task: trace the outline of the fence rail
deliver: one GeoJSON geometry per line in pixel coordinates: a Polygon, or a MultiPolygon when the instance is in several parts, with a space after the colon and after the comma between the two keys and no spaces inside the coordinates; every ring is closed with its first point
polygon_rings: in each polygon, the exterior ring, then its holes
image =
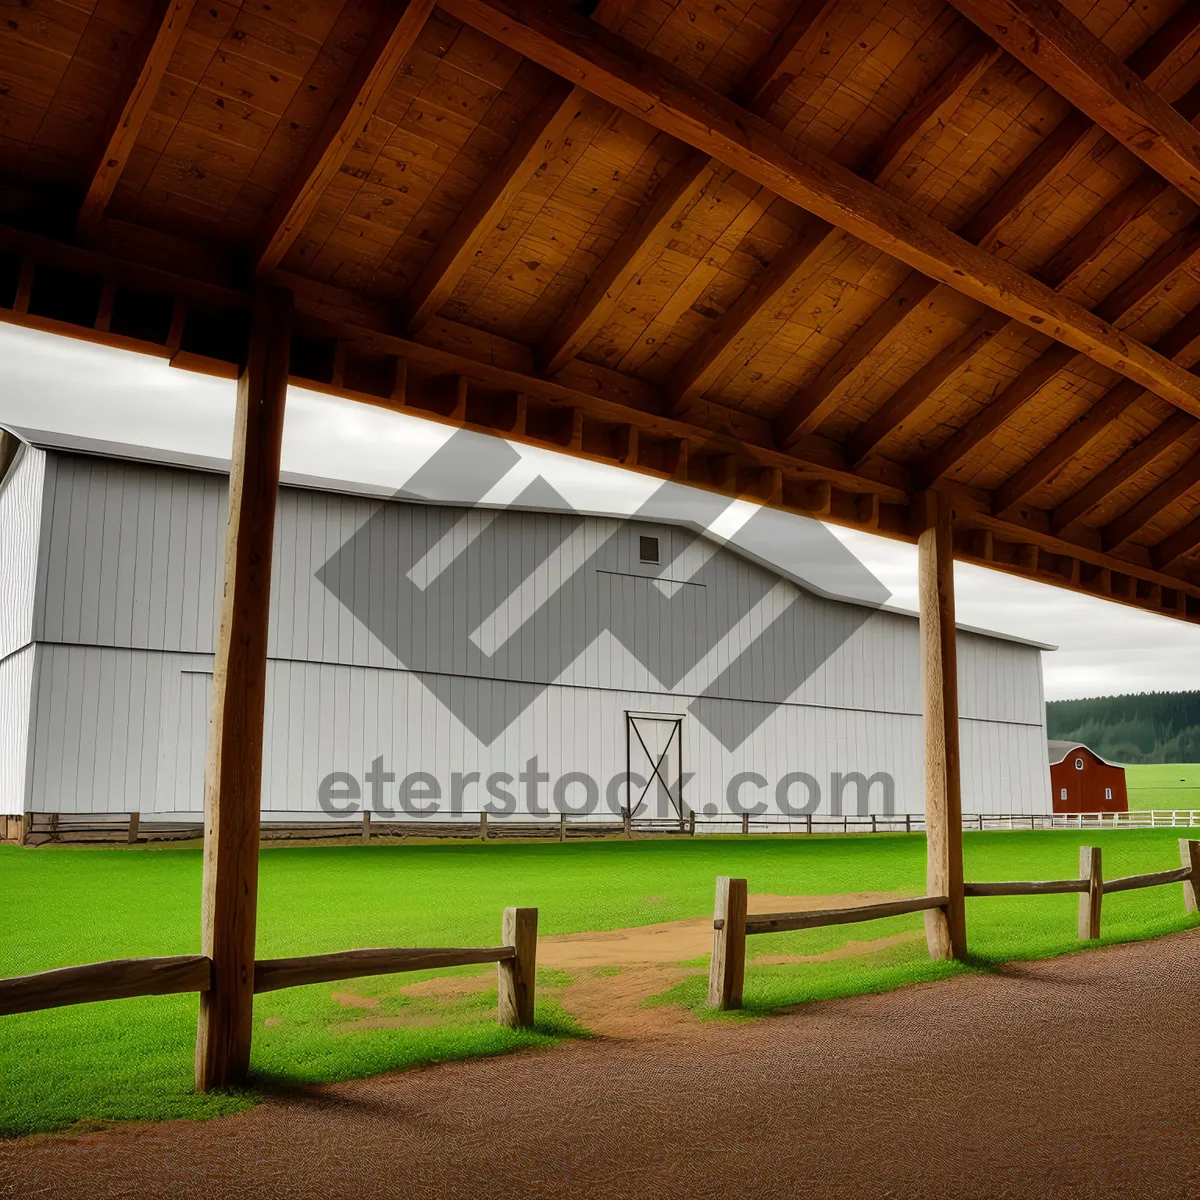
{"type": "MultiPolygon", "coordinates": [[[[712,817],[690,812],[683,818],[576,818],[553,814],[545,818],[498,819],[495,814],[462,812],[455,819],[438,821],[383,819],[367,814],[354,821],[263,821],[259,829],[264,840],[318,840],[326,838],[432,838],[498,840],[507,838],[572,840],[592,837],[667,835],[785,833],[802,834],[926,832],[923,814],[814,814],[795,817],[782,814],[725,814],[712,817]]],[[[203,823],[136,814],[61,814],[33,813],[9,821],[8,840],[34,845],[58,842],[142,842],[200,838],[203,833],[203,823]]],[[[1200,810],[1149,810],[1124,813],[1055,814],[963,814],[963,832],[1084,829],[1200,828],[1200,810]]]]}
{"type": "MultiPolygon", "coordinates": [[[[717,879],[713,926],[714,934],[708,989],[708,1005],[724,1010],[742,1007],[747,936],[776,933],[873,920],[897,915],[948,908],[951,899],[946,896],[923,896],[844,908],[787,913],[747,915],[748,886],[746,880],[722,876],[717,879]]],[[[1200,841],[1180,839],[1181,868],[1103,880],[1100,848],[1084,846],[1080,851],[1080,878],[1055,880],[968,882],[962,886],[966,897],[1035,896],[1078,893],[1079,897],[1079,939],[1099,939],[1103,895],[1110,893],[1182,882],[1185,911],[1192,914],[1200,910],[1200,841]]]]}
{"type": "MultiPolygon", "coordinates": [[[[495,962],[498,966],[498,1023],[512,1027],[531,1027],[534,1020],[534,984],[536,971],[537,908],[507,908],[502,921],[503,945],[477,948],[378,948],[255,961],[254,992],[259,993],[290,987],[371,976],[495,962]]],[[[212,961],[204,955],[117,960],[56,969],[0,980],[0,1016],[70,1005],[143,996],[207,991],[211,988],[212,961]]]]}

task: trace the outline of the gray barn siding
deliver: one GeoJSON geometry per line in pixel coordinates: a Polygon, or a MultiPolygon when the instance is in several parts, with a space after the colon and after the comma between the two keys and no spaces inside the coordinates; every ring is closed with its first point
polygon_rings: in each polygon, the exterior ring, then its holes
{"type": "Polygon", "coordinates": [[[45,452],[22,445],[0,484],[0,660],[27,645],[33,638],[33,629],[43,488],[47,459],[45,452]]]}
{"type": "Polygon", "coordinates": [[[0,814],[18,814],[27,811],[27,801],[30,790],[28,767],[35,665],[38,649],[35,645],[28,645],[0,660],[0,814]]]}
{"type": "MultiPolygon", "coordinates": [[[[692,804],[723,803],[718,783],[738,770],[809,771],[826,781],[833,770],[891,771],[902,811],[922,811],[923,769],[918,629],[915,619],[818,598],[720,546],[669,526],[656,526],[667,565],[660,573],[636,561],[637,528],[602,518],[402,505],[285,486],[280,495],[275,544],[263,805],[268,813],[315,813],[318,781],[331,770],[362,771],[380,753],[395,773],[516,770],[536,752],[551,774],[582,769],[604,779],[624,769],[626,710],[686,713],[693,698],[707,690],[716,709],[745,715],[745,701],[782,704],[743,745],[730,751],[692,716],[685,718],[685,770],[698,774],[692,804]],[[792,671],[813,646],[830,642],[841,647],[801,683],[792,671]],[[468,728],[509,726],[489,746],[468,728]],[[460,699],[465,725],[431,694],[460,699]],[[610,628],[586,647],[604,615],[610,628]],[[316,575],[323,569],[343,604],[316,575]]],[[[39,665],[34,745],[35,808],[53,811],[200,811],[207,703],[225,516],[226,480],[204,472],[55,454],[46,473],[41,584],[34,629],[48,644],[39,665]]],[[[967,811],[1044,812],[1049,806],[1039,652],[1030,647],[963,632],[958,653],[967,811]]]]}

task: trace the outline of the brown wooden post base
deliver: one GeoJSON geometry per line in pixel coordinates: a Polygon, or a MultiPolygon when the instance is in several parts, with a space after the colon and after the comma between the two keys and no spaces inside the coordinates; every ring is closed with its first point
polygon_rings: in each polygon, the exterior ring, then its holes
{"type": "Polygon", "coordinates": [[[1179,839],[1181,866],[1190,867],[1192,872],[1191,878],[1183,882],[1185,909],[1188,914],[1200,911],[1200,841],[1184,839],[1179,839]]]}
{"type": "Polygon", "coordinates": [[[498,1024],[512,1028],[532,1028],[534,1024],[538,910],[534,908],[509,908],[504,909],[501,944],[515,947],[516,957],[498,962],[498,1024]]]}
{"type": "Polygon", "coordinates": [[[1080,850],[1080,878],[1088,881],[1088,891],[1080,893],[1078,934],[1079,940],[1095,940],[1101,936],[1101,917],[1103,894],[1102,853],[1099,847],[1082,846],[1080,850]]]}
{"type": "Polygon", "coordinates": [[[928,491],[919,498],[920,527],[918,540],[920,628],[924,709],[926,788],[927,894],[948,897],[947,906],[925,912],[925,929],[931,959],[964,959],[967,953],[964,892],[956,644],[951,513],[948,502],[928,491]]]}
{"type": "Polygon", "coordinates": [[[293,306],[290,292],[262,287],[254,296],[248,357],[238,381],[225,551],[224,586],[214,668],[205,792],[204,863],[202,893],[202,953],[212,961],[211,989],[201,994],[195,1064],[196,1087],[204,1091],[242,1081],[249,1067],[253,1003],[262,756],[271,568],[293,306]]]}
{"type": "Polygon", "coordinates": [[[742,1004],[746,946],[747,884],[745,879],[717,877],[714,911],[714,937],[708,989],[708,1005],[719,1010],[741,1009],[742,1004]]]}

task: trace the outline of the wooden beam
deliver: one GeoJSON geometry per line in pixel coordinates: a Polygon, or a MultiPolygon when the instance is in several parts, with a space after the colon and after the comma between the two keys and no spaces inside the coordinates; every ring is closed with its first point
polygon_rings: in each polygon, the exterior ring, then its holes
{"type": "Polygon", "coordinates": [[[104,134],[103,148],[92,171],[90,181],[77,217],[77,226],[82,233],[90,232],[108,204],[137,141],[173,54],[195,6],[195,0],[156,0],[149,13],[118,103],[110,115],[104,134]]]}
{"type": "MultiPolygon", "coordinates": [[[[922,469],[922,479],[927,487],[946,475],[989,439],[1003,424],[1028,403],[1061,372],[1074,368],[1080,356],[1069,353],[1061,344],[1054,344],[1015,378],[997,397],[951,437],[928,461],[922,469]]],[[[1175,275],[1200,261],[1200,229],[1190,226],[1173,237],[1146,263],[1105,299],[1096,311],[1105,321],[1127,320],[1145,300],[1168,283],[1175,275]]]]}
{"type": "Polygon", "coordinates": [[[442,238],[415,283],[402,309],[409,331],[417,331],[445,305],[483,244],[515,199],[545,165],[551,148],[561,139],[573,120],[591,100],[587,93],[556,79],[546,97],[522,124],[516,138],[494,170],[466,204],[446,235],[442,238]]]}
{"type": "Polygon", "coordinates": [[[998,395],[946,441],[921,467],[922,482],[927,487],[943,478],[989,438],[1008,419],[1029,401],[1060,373],[1075,364],[1082,357],[1067,346],[1056,342],[1050,344],[1035,361],[1023,369],[998,395]]]}
{"type": "MultiPolygon", "coordinates": [[[[960,228],[961,237],[977,245],[989,247],[1006,221],[1020,212],[1031,198],[1092,135],[1094,125],[1079,112],[1072,112],[1022,161],[996,193],[960,228]]],[[[1051,287],[1060,287],[1106,247],[1121,228],[1144,213],[1167,186],[1148,172],[1122,191],[1035,276],[1051,287]]],[[[1153,86],[1171,86],[1171,80],[1162,78],[1165,66],[1200,35],[1200,5],[1185,5],[1127,59],[1127,66],[1153,86]]],[[[927,391],[919,388],[916,377],[897,392],[895,405],[888,401],[862,431],[862,440],[854,456],[859,463],[879,443],[890,436],[925,405],[946,379],[939,369],[927,375],[927,391]]],[[[1200,113],[1200,87],[1180,101],[1188,118],[1200,113]]],[[[953,361],[953,371],[961,368],[970,357],[962,362],[953,361]]]]}
{"type": "MultiPolygon", "coordinates": [[[[819,278],[818,271],[843,234],[836,224],[815,223],[794,235],[760,276],[695,347],[682,358],[672,375],[671,397],[674,407],[704,393],[734,360],[746,328],[777,299],[819,278]]],[[[868,350],[886,339],[934,289],[933,280],[908,277],[855,340],[856,350],[844,349],[811,387],[795,394],[784,407],[777,422],[784,445],[792,443],[814,429],[835,406],[843,388],[868,350]]],[[[1001,52],[985,39],[976,38],[916,100],[875,157],[868,177],[882,184],[906,158],[915,144],[933,127],[949,118],[1001,52]]]]}
{"type": "Polygon", "coordinates": [[[1144,528],[1146,524],[1181,497],[1200,481],[1200,452],[1190,458],[1124,513],[1103,527],[1101,531],[1101,545],[1109,553],[1121,547],[1144,528]]]}
{"type": "Polygon", "coordinates": [[[966,944],[956,650],[956,634],[951,510],[947,499],[928,492],[919,497],[918,516],[919,615],[923,689],[925,745],[925,818],[927,841],[927,894],[948,897],[945,907],[926,911],[925,921],[930,958],[966,959],[966,944]]]}
{"type": "Polygon", "coordinates": [[[1091,511],[1173,445],[1197,427],[1197,421],[1186,414],[1176,412],[1140,442],[1094,477],[1081,489],[1054,509],[1050,515],[1050,529],[1059,533],[1091,511]]]}
{"type": "Polygon", "coordinates": [[[273,533],[289,360],[293,301],[290,293],[274,288],[260,290],[254,296],[248,356],[238,380],[225,550],[225,580],[213,677],[208,757],[205,778],[205,822],[202,903],[202,951],[213,963],[212,988],[201,997],[196,1054],[196,1086],[205,1091],[244,1079],[249,1064],[255,968],[255,946],[262,749],[273,533]]]}
{"type": "Polygon", "coordinates": [[[1003,314],[989,310],[984,316],[909,377],[848,440],[845,449],[847,462],[857,469],[886,438],[904,429],[904,423],[943,386],[971,361],[980,350],[1013,325],[1003,314]]]}
{"type": "Polygon", "coordinates": [[[255,271],[261,275],[272,271],[281,261],[308,221],[326,187],[336,178],[355,143],[371,119],[403,61],[415,43],[434,6],[434,0],[400,0],[388,6],[371,42],[364,50],[315,141],[305,155],[296,173],[270,210],[253,256],[255,271]]]}
{"type": "Polygon", "coordinates": [[[206,991],[210,985],[211,965],[205,956],[182,956],[119,960],[55,969],[24,976],[0,979],[0,1016],[43,1010],[54,1007],[143,996],[206,991]]]}
{"type": "Polygon", "coordinates": [[[1053,0],[951,0],[955,7],[1017,59],[1187,197],[1200,204],[1200,141],[1194,128],[1132,70],[1123,63],[1069,11],[1053,0]]]}
{"type": "Polygon", "coordinates": [[[1165,538],[1151,549],[1151,560],[1156,570],[1168,571],[1175,567],[1177,563],[1195,550],[1200,543],[1200,518],[1194,518],[1174,533],[1165,538]]]}
{"type": "MultiPolygon", "coordinates": [[[[1146,394],[1143,389],[1127,380],[1122,380],[1065,431],[1001,486],[994,495],[994,509],[999,515],[1010,511],[1078,454],[1104,433],[1106,428],[1146,394]]],[[[1189,370],[1200,361],[1200,308],[1197,308],[1155,342],[1155,349],[1189,370]]]]}
{"type": "MultiPolygon", "coordinates": [[[[445,9],[484,33],[626,111],[702,151],[786,199],[953,288],[1089,355],[1099,364],[1134,379],[1175,405],[1200,415],[1200,379],[1171,365],[1141,344],[1011,265],[969,244],[912,205],[859,178],[846,168],[810,149],[797,157],[784,145],[776,129],[660,59],[608,34],[566,9],[548,8],[521,0],[446,0],[445,9]]],[[[686,390],[693,390],[696,380],[684,380],[686,390]]]]}
{"type": "MultiPolygon", "coordinates": [[[[718,165],[704,153],[694,150],[672,169],[654,193],[650,203],[622,235],[591,276],[579,296],[538,347],[538,358],[546,372],[552,375],[582,351],[609,318],[623,290],[633,282],[684,211],[713,178],[718,165]]],[[[819,29],[840,0],[828,0],[823,4],[801,4],[768,51],[745,75],[738,89],[751,111],[765,112],[773,100],[786,61],[819,29]]],[[[592,19],[605,26],[611,25],[598,8],[592,19]]]]}
{"type": "Polygon", "coordinates": [[[919,272],[912,272],[824,366],[813,383],[791,398],[776,421],[776,437],[785,448],[814,432],[838,404],[854,374],[862,369],[868,356],[933,293],[937,285],[919,272]]]}

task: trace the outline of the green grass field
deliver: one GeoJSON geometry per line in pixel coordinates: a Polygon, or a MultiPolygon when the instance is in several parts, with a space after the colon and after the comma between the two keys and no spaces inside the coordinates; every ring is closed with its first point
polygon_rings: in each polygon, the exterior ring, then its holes
{"type": "MultiPolygon", "coordinates": [[[[262,852],[258,953],[271,957],[376,945],[494,945],[504,905],[538,906],[542,935],[614,929],[709,915],[717,874],[745,875],[752,893],[829,894],[857,891],[920,893],[924,882],[924,839],[918,835],[840,837],[767,837],[474,845],[386,845],[273,849],[262,852]]],[[[451,1058],[543,1045],[582,1034],[554,997],[566,980],[561,971],[544,974],[537,1031],[517,1034],[494,1025],[495,991],[439,1001],[399,990],[426,976],[391,976],[267,993],[256,1004],[252,1086],[245,1091],[197,1097],[190,1088],[197,1002],[194,996],[148,997],[0,1018],[0,1130],[15,1134],[91,1121],[211,1116],[245,1108],[275,1087],[341,1079],[451,1058]],[[347,1029],[349,1013],[331,997],[339,989],[379,1000],[380,1027],[347,1029]]],[[[197,952],[200,852],[175,848],[0,848],[0,977],[118,957],[197,952]]],[[[920,937],[835,962],[755,966],[753,955],[815,954],[921,927],[920,916],[755,938],[751,941],[745,1003],[750,1014],[818,998],[878,990],[988,967],[1003,960],[1056,955],[1076,948],[1076,896],[967,901],[972,965],[930,964],[920,937]]],[[[1074,876],[1082,841],[1103,846],[1108,876],[1171,868],[1180,861],[1173,830],[967,834],[967,877],[982,880],[1074,876]]],[[[1116,894],[1104,902],[1105,941],[1134,940],[1188,927],[1179,886],[1116,894]]],[[[703,1009],[703,978],[690,978],[657,1001],[703,1009]]]]}
{"type": "Polygon", "coordinates": [[[1126,778],[1130,810],[1144,811],[1154,809],[1165,810],[1200,809],[1200,764],[1148,764],[1126,766],[1126,778]]]}

